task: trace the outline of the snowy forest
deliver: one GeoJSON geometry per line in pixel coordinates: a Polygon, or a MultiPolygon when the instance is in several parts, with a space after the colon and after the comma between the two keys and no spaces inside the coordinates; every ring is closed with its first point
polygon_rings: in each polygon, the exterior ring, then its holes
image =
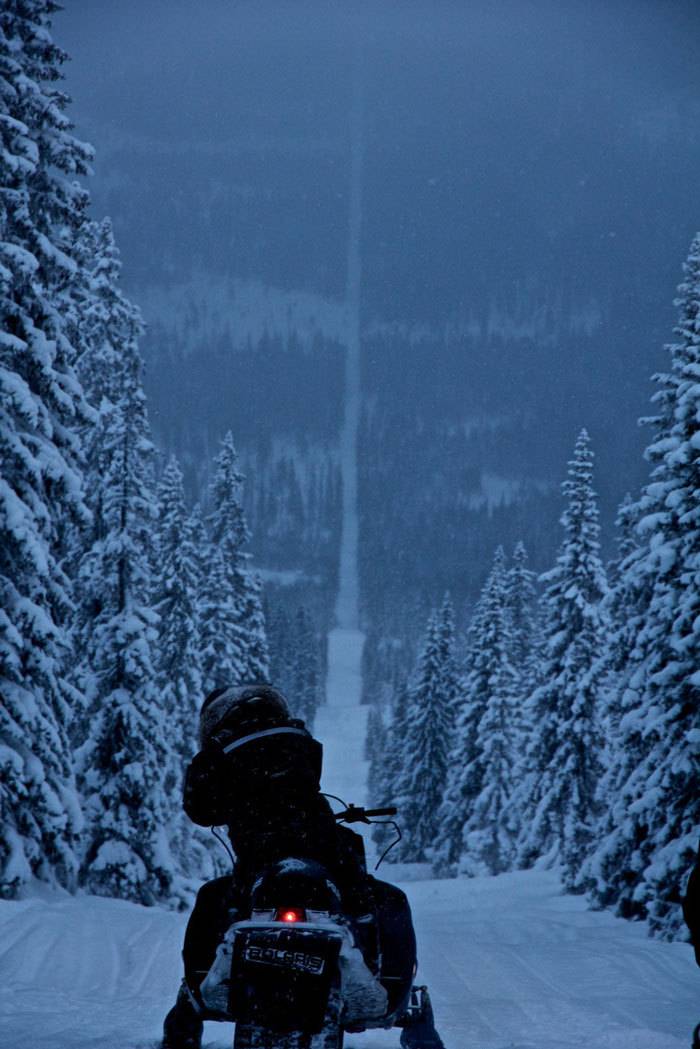
{"type": "Polygon", "coordinates": [[[593,481],[593,453],[585,429],[578,437],[563,490],[562,540],[554,567],[539,577],[529,569],[526,548],[518,542],[509,561],[500,545],[458,653],[450,595],[429,618],[417,663],[409,678],[396,671],[388,724],[381,706],[371,709],[367,741],[372,795],[398,802],[407,820],[397,859],[431,862],[437,874],[495,874],[540,862],[561,864],[563,883],[568,892],[588,893],[593,907],[613,907],[621,917],[648,919],[650,931],[669,937],[685,934],[680,904],[697,846],[700,815],[698,792],[697,556],[696,461],[700,352],[700,234],[694,239],[680,292],[679,341],[670,346],[670,371],[656,376],[654,437],[646,453],[652,468],[648,485],[619,508],[617,556],[606,566],[601,559],[599,516],[593,481]]]}
{"type": "Polygon", "coordinates": [[[311,724],[319,694],[319,645],[304,607],[289,622],[283,612],[271,617],[268,643],[260,581],[249,567],[241,475],[232,434],[226,433],[213,463],[211,488],[205,506],[185,504],[182,471],[174,455],[164,461],[153,443],[143,382],[141,314],[120,289],[120,259],[109,219],[91,219],[88,194],[75,178],[88,173],[93,151],[72,134],[64,95],[56,85],[65,56],[49,37],[48,20],[55,5],[39,1],[9,6],[1,17],[3,170],[2,213],[2,649],[0,890],[10,898],[32,879],[150,903],[187,899],[194,882],[216,869],[208,842],[191,833],[181,807],[183,769],[196,748],[197,715],[203,694],[222,682],[267,679],[271,669],[311,724]]]}
{"type": "MultiPolygon", "coordinates": [[[[200,213],[175,195],[168,236],[158,240],[149,184],[129,195],[115,170],[100,176],[99,155],[79,137],[64,80],[68,55],[54,41],[58,7],[52,0],[11,0],[0,9],[0,899],[23,900],[36,886],[185,910],[202,880],[227,870],[222,851],[209,833],[193,826],[181,811],[183,771],[196,749],[200,701],[214,686],[247,681],[273,681],[309,727],[328,717],[329,634],[338,627],[362,632],[362,728],[368,800],[398,806],[402,835],[384,870],[392,865],[428,865],[435,879],[475,879],[514,871],[557,868],[566,893],[578,894],[594,909],[642,922],[661,940],[687,939],[679,905],[700,838],[700,221],[678,186],[685,214],[675,221],[673,286],[660,278],[652,296],[641,275],[607,258],[600,285],[632,283],[649,312],[644,330],[666,362],[652,374],[635,359],[640,329],[619,331],[621,350],[610,366],[608,399],[588,390],[588,355],[602,360],[616,355],[615,303],[589,301],[579,273],[551,299],[525,280],[507,305],[494,292],[480,317],[452,309],[454,267],[444,244],[448,272],[438,296],[417,280],[392,272],[414,315],[392,316],[390,283],[377,279],[360,307],[351,273],[375,211],[390,216],[385,185],[347,229],[339,219],[306,251],[289,252],[284,223],[263,243],[260,199],[272,208],[271,187],[227,198],[219,171],[207,222],[213,244],[220,224],[231,219],[235,273],[212,251],[210,279],[181,264],[174,228],[200,213]],[[499,406],[500,383],[519,390],[518,411],[504,419],[499,406]],[[636,425],[639,390],[652,405],[643,421],[644,458],[636,425]],[[170,299],[152,276],[173,278],[170,299]]],[[[253,143],[238,158],[254,185],[283,173],[261,164],[253,143]]],[[[566,222],[550,236],[552,274],[577,241],[566,222]]],[[[341,207],[325,148],[313,151],[329,208],[341,207]]],[[[353,130],[357,180],[372,134],[353,130]]],[[[473,290],[497,271],[498,255],[474,266],[473,290]]],[[[390,270],[380,239],[369,249],[378,274],[390,270]]],[[[389,827],[375,830],[375,848],[383,853],[394,835],[389,827]]],[[[288,148],[305,179],[304,155],[288,148]]]]}

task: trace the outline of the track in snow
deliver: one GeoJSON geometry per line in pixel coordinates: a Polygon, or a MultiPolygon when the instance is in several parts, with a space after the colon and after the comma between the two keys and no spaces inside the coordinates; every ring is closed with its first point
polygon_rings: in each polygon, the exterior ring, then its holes
{"type": "MultiPolygon", "coordinates": [[[[313,732],[324,745],[324,768],[322,788],[349,803],[364,804],[368,769],[364,757],[367,709],[361,706],[363,633],[359,630],[358,534],[359,530],[357,485],[357,441],[361,401],[360,380],[360,327],[363,119],[363,74],[361,58],[356,54],[350,127],[351,148],[347,256],[346,305],[347,323],[345,341],[346,351],[344,417],[340,451],[343,482],[343,513],[339,573],[339,589],[336,606],[336,627],[329,635],[326,705],[318,709],[313,732]]],[[[371,843],[366,836],[368,854],[372,853],[371,843]]]]}
{"type": "MultiPolygon", "coordinates": [[[[475,880],[411,882],[405,886],[412,903],[419,941],[420,977],[429,983],[446,1049],[687,1049],[693,1024],[700,1018],[700,977],[689,946],[648,940],[644,927],[587,910],[582,898],[562,895],[554,873],[531,871],[475,880]]],[[[158,1038],[162,1016],[171,1003],[180,977],[179,953],[186,916],[112,900],[46,896],[21,903],[0,902],[0,1044],[3,1049],[151,1049],[158,1038]]],[[[347,1037],[347,1049],[397,1049],[398,1031],[382,1031],[347,1037]]],[[[205,1049],[231,1049],[232,1025],[206,1024],[205,1049]]]]}
{"type": "Polygon", "coordinates": [[[365,636],[359,631],[336,629],[329,636],[329,669],[326,704],[318,709],[313,732],[324,745],[322,789],[338,796],[348,803],[364,804],[368,769],[364,757],[367,708],[360,706],[361,684],[361,657],[365,636]]]}
{"type": "Polygon", "coordinates": [[[350,164],[346,292],[346,310],[344,418],[340,445],[343,492],[343,512],[339,574],[339,590],[336,607],[337,626],[342,629],[353,630],[358,628],[359,608],[358,550],[359,532],[357,486],[357,440],[361,406],[360,337],[362,189],[363,145],[363,71],[360,55],[356,54],[355,61],[352,108],[350,115],[350,164]]]}

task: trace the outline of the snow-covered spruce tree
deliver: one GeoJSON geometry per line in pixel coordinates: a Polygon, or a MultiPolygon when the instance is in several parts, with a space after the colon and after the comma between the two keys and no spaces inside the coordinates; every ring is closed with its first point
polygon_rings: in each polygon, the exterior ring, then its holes
{"type": "Polygon", "coordinates": [[[120,288],[121,258],[114,239],[111,220],[107,217],[100,222],[86,220],[81,228],[78,247],[87,275],[84,294],[80,306],[80,356],[78,362],[79,377],[87,398],[98,409],[105,398],[113,405],[121,397],[123,385],[122,374],[123,367],[122,348],[138,338],[141,327],[140,316],[132,303],[125,297],[120,288]]]}
{"type": "Polygon", "coordinates": [[[291,618],[282,606],[265,618],[268,625],[267,633],[270,652],[270,668],[271,680],[285,695],[294,716],[305,720],[311,728],[319,701],[320,677],[318,647],[312,620],[307,610],[300,606],[291,618]]]}
{"type": "MultiPolygon", "coordinates": [[[[613,596],[611,591],[616,587],[624,572],[623,566],[630,555],[635,553],[639,545],[636,533],[636,505],[628,491],[618,509],[615,522],[616,554],[608,563],[606,568],[608,583],[611,592],[607,600],[609,608],[613,609],[619,601],[613,596]]],[[[621,606],[619,618],[624,619],[624,614],[621,606]]]]}
{"type": "MultiPolygon", "coordinates": [[[[138,343],[143,327],[139,310],[123,295],[120,288],[121,260],[113,237],[110,219],[98,223],[87,219],[82,225],[76,248],[84,264],[86,279],[79,305],[80,329],[80,352],[77,364],[78,377],[95,414],[91,424],[83,427],[82,433],[85,461],[85,497],[91,514],[89,526],[76,537],[76,547],[71,559],[78,565],[85,551],[105,536],[102,502],[105,491],[103,481],[109,465],[105,441],[105,425],[110,412],[122,397],[129,381],[126,376],[130,369],[140,369],[138,343]]],[[[92,681],[89,666],[86,677],[82,676],[83,662],[81,658],[83,641],[90,636],[93,612],[91,587],[93,581],[88,581],[85,594],[78,578],[78,598],[77,633],[75,638],[77,682],[85,705],[89,705],[92,681]]]]}
{"type": "MultiPolygon", "coordinates": [[[[378,807],[399,803],[398,790],[404,767],[404,744],[409,708],[409,687],[407,681],[398,684],[393,698],[391,719],[386,729],[384,751],[383,755],[378,748],[370,759],[369,779],[372,783],[375,791],[372,801],[378,807]]],[[[391,838],[386,826],[377,825],[372,834],[374,840],[378,847],[385,848],[391,838]]],[[[390,860],[399,857],[395,850],[386,857],[390,860]]],[[[402,811],[400,814],[401,824],[405,825],[402,811]]]]}
{"type": "Polygon", "coordinates": [[[384,796],[383,767],[386,759],[387,731],[381,709],[377,704],[372,704],[369,708],[367,723],[367,731],[364,754],[365,759],[368,763],[368,776],[367,793],[369,804],[379,806],[384,796]]]}
{"type": "Polygon", "coordinates": [[[249,680],[246,670],[246,636],[241,620],[241,608],[236,592],[232,589],[229,571],[223,551],[218,547],[210,546],[210,556],[204,592],[200,607],[203,682],[205,695],[215,687],[223,687],[228,683],[241,683],[249,680]]]}
{"type": "Polygon", "coordinates": [[[91,679],[86,737],[77,754],[88,822],[81,873],[82,884],[92,893],[122,897],[150,905],[171,896],[172,865],[167,828],[180,800],[166,795],[167,775],[172,766],[165,718],[154,657],[159,619],[152,608],[152,542],[157,512],[153,491],[153,459],[137,341],[140,326],[133,307],[131,337],[123,343],[120,373],[121,395],[114,405],[105,399],[100,410],[99,447],[93,448],[93,462],[102,464],[103,476],[92,481],[99,485],[100,527],[80,566],[82,625],[81,651],[86,682],[91,679]]]}
{"type": "Polygon", "coordinates": [[[528,678],[533,646],[536,639],[537,611],[536,575],[528,566],[528,555],[524,543],[521,541],[516,544],[508,571],[506,583],[506,602],[510,623],[511,649],[510,654],[511,662],[519,677],[528,678]]]}
{"type": "Polygon", "coordinates": [[[453,716],[452,698],[445,690],[445,661],[452,653],[443,647],[437,614],[433,613],[430,617],[416,667],[410,683],[401,751],[401,770],[396,783],[397,800],[400,807],[404,832],[398,855],[402,860],[410,862],[425,862],[431,859],[438,827],[438,811],[443,798],[453,716]]]}
{"type": "Polygon", "coordinates": [[[600,698],[603,677],[599,657],[608,637],[608,621],[604,601],[607,591],[605,572],[600,556],[598,510],[592,483],[593,456],[587,431],[583,430],[577,440],[568,478],[561,487],[568,504],[562,518],[565,535],[555,567],[541,578],[546,587],[543,597],[543,649],[540,685],[533,695],[529,712],[532,728],[530,763],[535,772],[533,793],[523,813],[523,826],[519,846],[522,862],[529,863],[548,853],[562,862],[564,886],[570,891],[584,891],[581,868],[593,844],[598,810],[597,789],[602,773],[601,759],[600,698]]]}
{"type": "Polygon", "coordinates": [[[680,309],[676,343],[670,346],[670,372],[655,376],[659,389],[654,399],[660,411],[652,421],[656,434],[646,453],[654,469],[635,509],[640,549],[629,556],[623,568],[626,585],[643,598],[634,613],[639,628],[620,687],[622,712],[618,744],[622,777],[628,771],[620,796],[620,824],[604,846],[606,862],[600,864],[596,891],[605,902],[614,898],[619,914],[649,918],[650,930],[670,938],[683,929],[679,903],[697,842],[700,819],[700,514],[698,503],[700,481],[700,233],[693,240],[677,302],[680,309]]]}
{"type": "Polygon", "coordinates": [[[89,524],[77,538],[77,553],[72,554],[77,563],[77,613],[74,619],[75,680],[82,700],[83,711],[88,711],[95,700],[97,680],[93,672],[93,623],[103,606],[99,581],[85,567],[91,563],[91,551],[106,539],[113,524],[105,519],[106,477],[112,474],[110,429],[116,405],[135,391],[137,396],[143,397],[140,386],[141,360],[138,345],[143,329],[140,311],[122,294],[119,284],[121,264],[108,219],[101,223],[84,221],[78,241],[78,251],[85,263],[86,279],[80,310],[82,320],[80,354],[77,364],[78,376],[94,411],[92,424],[84,427],[82,432],[85,461],[85,497],[90,513],[89,524]]]}
{"type": "Polygon", "coordinates": [[[500,546],[495,554],[493,566],[473,613],[467,637],[467,656],[460,680],[444,800],[440,810],[440,824],[434,865],[438,873],[454,875],[457,871],[464,853],[464,832],[472,816],[475,803],[485,785],[483,741],[479,728],[495,689],[502,691],[502,681],[510,675],[508,620],[506,605],[506,558],[500,546]]]}
{"type": "Polygon", "coordinates": [[[496,552],[488,593],[488,614],[480,618],[481,631],[473,636],[472,670],[465,680],[467,695],[475,696],[478,689],[484,709],[477,724],[471,770],[466,769],[467,781],[479,786],[472,798],[467,819],[462,830],[463,848],[459,869],[466,874],[500,873],[511,866],[513,847],[510,803],[513,773],[515,728],[519,725],[519,696],[517,677],[511,663],[513,644],[510,630],[511,622],[508,607],[508,575],[504,551],[500,547],[496,552]]]}
{"type": "Polygon", "coordinates": [[[320,699],[320,674],[318,650],[315,631],[309,614],[305,608],[299,607],[295,619],[292,681],[287,695],[294,714],[303,719],[311,731],[320,699]]]}
{"type": "Polygon", "coordinates": [[[200,503],[195,503],[190,512],[187,525],[196,562],[196,572],[198,581],[197,604],[197,612],[200,641],[199,663],[202,676],[202,684],[204,688],[202,655],[203,651],[202,628],[201,616],[208,583],[209,570],[212,556],[212,551],[200,503]]]}
{"type": "Polygon", "coordinates": [[[0,464],[0,895],[14,896],[32,876],[73,888],[77,866],[76,843],[80,820],[66,732],[73,696],[65,669],[70,655],[65,626],[71,615],[71,587],[61,563],[74,524],[84,517],[79,430],[90,414],[74,371],[76,349],[71,340],[70,316],[83,276],[73,252],[88,198],[74,177],[87,172],[92,151],[73,137],[65,111],[69,99],[55,87],[66,55],[51,42],[50,16],[58,7],[48,0],[6,0],[0,14],[0,464]]]}
{"type": "Polygon", "coordinates": [[[459,682],[457,666],[455,655],[455,632],[454,611],[450,595],[446,592],[441,606],[437,614],[437,630],[438,658],[441,676],[439,687],[450,712],[449,724],[450,742],[455,720],[459,694],[459,682]]]}
{"type": "Polygon", "coordinates": [[[249,538],[242,505],[241,489],[244,479],[238,468],[238,458],[230,430],[223,440],[221,450],[215,461],[216,470],[212,488],[212,512],[209,519],[211,548],[210,569],[201,608],[202,638],[202,661],[205,690],[233,683],[268,679],[269,659],[262,607],[260,582],[250,571],[244,547],[249,538]]]}
{"type": "MultiPolygon", "coordinates": [[[[263,594],[262,581],[258,575],[247,567],[243,576],[245,582],[242,621],[244,626],[246,642],[246,678],[252,681],[266,681],[269,676],[269,654],[263,605],[263,594]]],[[[310,700],[311,690],[306,692],[305,703],[310,700]]],[[[307,714],[310,708],[306,705],[307,714]]],[[[246,559],[250,556],[245,554],[246,559]]]]}
{"type": "Polygon", "coordinates": [[[595,832],[595,844],[582,869],[582,876],[589,889],[589,897],[596,907],[614,906],[618,898],[620,871],[628,869],[638,844],[627,837],[629,799],[625,794],[625,786],[631,774],[641,761],[646,749],[640,733],[624,720],[627,713],[636,709],[639,697],[635,691],[627,687],[632,657],[651,593],[649,577],[638,570],[637,562],[643,554],[636,533],[638,507],[628,496],[620,507],[617,518],[617,556],[608,564],[608,578],[611,585],[604,602],[609,620],[608,640],[599,656],[601,686],[601,722],[604,736],[603,771],[598,790],[600,821],[595,832]]]}
{"type": "MultiPolygon", "coordinates": [[[[155,609],[159,617],[158,634],[158,680],[163,708],[169,723],[173,750],[181,764],[190,760],[196,748],[198,717],[202,696],[202,681],[200,658],[199,615],[197,601],[201,586],[198,554],[193,541],[193,528],[185,502],[182,473],[176,458],[172,455],[164,470],[158,490],[159,524],[156,558],[155,609]]],[[[179,795],[179,780],[175,787],[179,795]]]]}
{"type": "Polygon", "coordinates": [[[293,633],[293,623],[284,607],[278,606],[267,610],[266,615],[267,635],[270,654],[270,680],[287,695],[293,675],[294,654],[293,633]]]}
{"type": "Polygon", "coordinates": [[[527,809],[533,788],[533,778],[537,775],[529,760],[531,735],[539,731],[539,725],[530,723],[530,699],[538,684],[538,669],[540,664],[541,648],[536,587],[536,574],[528,568],[528,556],[524,543],[518,542],[515,547],[507,576],[506,593],[510,632],[510,660],[515,676],[513,695],[511,732],[513,749],[512,776],[513,789],[508,808],[507,826],[514,841],[519,836],[523,821],[523,811],[527,809]]]}
{"type": "MultiPolygon", "coordinates": [[[[165,720],[169,767],[162,783],[169,800],[176,803],[167,827],[171,850],[180,873],[187,878],[209,877],[216,873],[216,857],[212,855],[213,841],[206,832],[193,826],[178,804],[182,796],[184,771],[197,747],[197,732],[199,708],[203,697],[200,658],[199,597],[201,590],[202,564],[200,559],[198,514],[188,514],[185,502],[182,473],[176,458],[172,455],[165,468],[158,489],[159,525],[155,564],[155,609],[158,616],[157,683],[165,720]]],[[[184,900],[192,886],[179,882],[178,893],[184,900]]]]}
{"type": "MultiPolygon", "coordinates": [[[[639,616],[645,612],[651,592],[647,579],[640,575],[633,567],[642,552],[637,535],[639,509],[628,494],[619,508],[615,522],[617,554],[607,565],[608,591],[604,600],[609,622],[608,642],[601,654],[609,680],[609,689],[613,689],[619,699],[619,677],[628,667],[631,654],[635,646],[640,624],[639,616]]],[[[620,711],[616,709],[615,696],[610,696],[610,703],[606,703],[603,714],[611,724],[606,734],[609,738],[615,734],[620,711]]]]}

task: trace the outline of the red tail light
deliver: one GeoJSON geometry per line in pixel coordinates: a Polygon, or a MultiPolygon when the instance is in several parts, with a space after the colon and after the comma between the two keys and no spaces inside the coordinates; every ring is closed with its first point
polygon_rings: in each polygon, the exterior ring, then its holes
{"type": "Polygon", "coordinates": [[[289,923],[302,922],[306,920],[306,913],[304,909],[296,908],[281,908],[277,910],[275,920],[289,923]]]}

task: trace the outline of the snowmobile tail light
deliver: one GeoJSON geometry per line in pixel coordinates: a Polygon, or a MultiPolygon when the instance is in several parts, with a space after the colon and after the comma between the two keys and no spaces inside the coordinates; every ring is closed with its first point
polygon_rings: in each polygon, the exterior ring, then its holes
{"type": "Polygon", "coordinates": [[[298,908],[282,908],[277,910],[276,916],[276,920],[288,923],[302,922],[306,920],[306,915],[305,910],[298,908]]]}

